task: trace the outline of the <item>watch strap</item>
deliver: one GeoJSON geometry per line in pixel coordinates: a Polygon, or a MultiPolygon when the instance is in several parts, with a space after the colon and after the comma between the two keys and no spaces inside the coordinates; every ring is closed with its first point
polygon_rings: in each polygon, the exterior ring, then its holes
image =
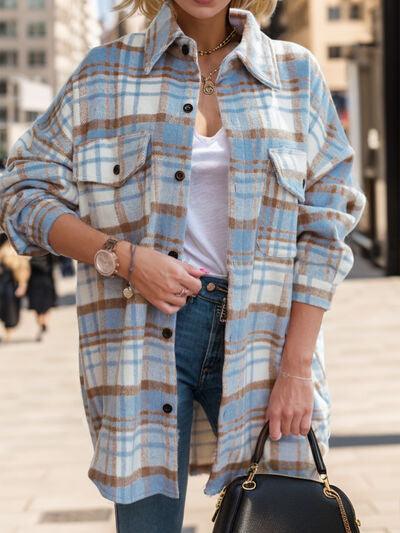
{"type": "Polygon", "coordinates": [[[114,251],[115,246],[117,245],[119,241],[117,239],[110,237],[105,241],[105,242],[101,248],[110,251],[114,251]]]}

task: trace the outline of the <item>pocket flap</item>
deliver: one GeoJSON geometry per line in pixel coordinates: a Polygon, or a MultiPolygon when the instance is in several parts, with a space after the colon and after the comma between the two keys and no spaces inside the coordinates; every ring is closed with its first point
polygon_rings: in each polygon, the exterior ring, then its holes
{"type": "Polygon", "coordinates": [[[150,132],[144,131],[137,131],[130,134],[90,140],[81,145],[76,149],[75,166],[74,171],[77,181],[94,182],[118,187],[137,172],[144,163],[147,155],[147,149],[150,137],[150,132]]]}
{"type": "Polygon", "coordinates": [[[307,169],[307,155],[305,151],[303,151],[291,148],[270,148],[269,153],[276,172],[277,179],[280,185],[297,197],[301,201],[305,201],[305,192],[307,169]]]}

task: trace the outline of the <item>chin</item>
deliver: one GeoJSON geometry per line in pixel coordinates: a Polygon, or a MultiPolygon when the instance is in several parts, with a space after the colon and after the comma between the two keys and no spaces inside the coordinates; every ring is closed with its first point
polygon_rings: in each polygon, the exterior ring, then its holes
{"type": "Polygon", "coordinates": [[[214,16],[226,7],[230,2],[230,0],[174,0],[173,4],[175,4],[184,11],[191,16],[198,19],[206,19],[214,16]]]}

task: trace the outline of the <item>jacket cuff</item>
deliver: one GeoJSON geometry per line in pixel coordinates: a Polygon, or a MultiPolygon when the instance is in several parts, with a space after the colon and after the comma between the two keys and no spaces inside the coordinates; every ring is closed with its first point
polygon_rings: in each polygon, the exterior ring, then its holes
{"type": "Polygon", "coordinates": [[[10,217],[7,226],[7,232],[10,238],[10,241],[19,255],[43,255],[44,251],[57,256],[61,255],[53,249],[48,240],[50,229],[57,218],[63,214],[69,214],[78,217],[77,213],[66,206],[59,202],[55,202],[54,199],[45,199],[38,202],[33,206],[27,206],[18,213],[18,228],[16,228],[12,222],[12,217],[10,217]],[[24,232],[18,231],[19,227],[25,227],[24,232]]]}
{"type": "Polygon", "coordinates": [[[323,308],[325,310],[329,310],[331,307],[333,296],[336,290],[336,286],[323,280],[316,278],[311,278],[302,274],[295,276],[292,289],[292,301],[296,301],[312,305],[323,308]]]}
{"type": "Polygon", "coordinates": [[[51,227],[58,217],[64,214],[69,214],[77,216],[75,212],[62,204],[51,200],[43,200],[33,208],[30,215],[28,228],[32,231],[31,240],[41,248],[46,250],[50,253],[57,256],[62,255],[55,251],[49,243],[48,238],[51,227]]]}

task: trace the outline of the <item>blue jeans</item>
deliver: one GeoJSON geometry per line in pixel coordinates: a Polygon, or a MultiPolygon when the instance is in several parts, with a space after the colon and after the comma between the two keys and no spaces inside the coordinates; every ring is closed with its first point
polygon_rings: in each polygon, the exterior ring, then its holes
{"type": "Polygon", "coordinates": [[[175,341],[178,399],[177,413],[179,437],[178,444],[178,481],[180,498],[172,498],[159,493],[130,504],[114,503],[117,533],[180,533],[182,529],[188,477],[190,442],[194,399],[201,402],[216,436],[217,431],[219,407],[222,393],[222,371],[224,356],[224,340],[228,279],[205,275],[200,278],[203,286],[196,296],[189,296],[185,305],[178,310],[177,317],[175,341]]]}

